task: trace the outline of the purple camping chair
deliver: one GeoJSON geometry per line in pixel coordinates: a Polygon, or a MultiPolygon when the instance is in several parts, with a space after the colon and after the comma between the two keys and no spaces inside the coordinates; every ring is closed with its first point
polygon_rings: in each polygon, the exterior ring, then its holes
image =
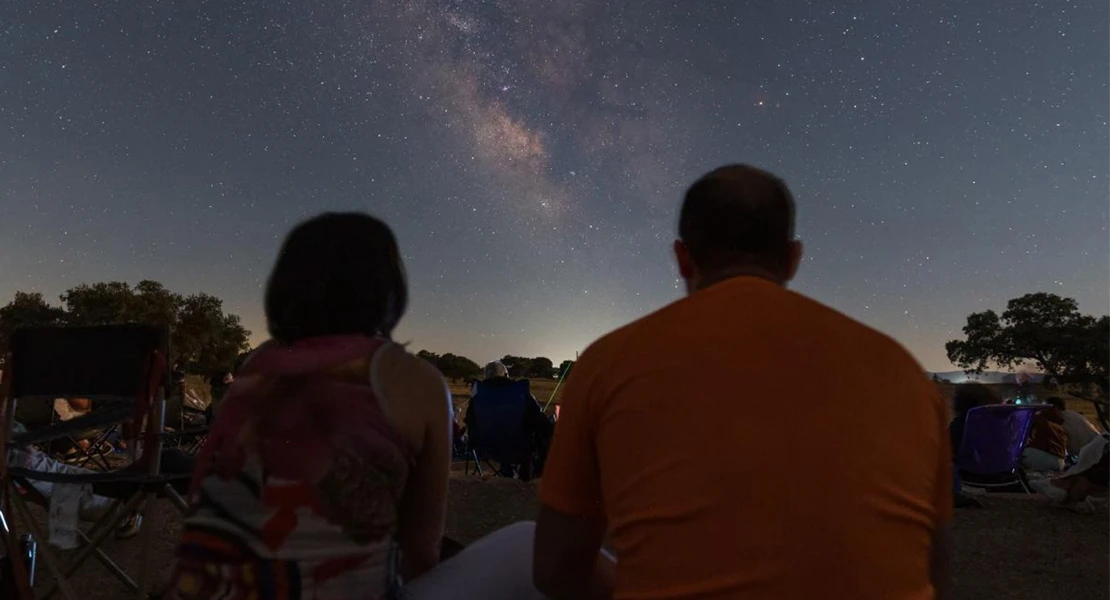
{"type": "Polygon", "coordinates": [[[1042,409],[1044,405],[989,405],[971,409],[967,414],[962,441],[956,459],[958,474],[963,484],[978,487],[1005,487],[1017,485],[1028,493],[1032,493],[1027,483],[1021,460],[1034,414],[1042,409]]]}

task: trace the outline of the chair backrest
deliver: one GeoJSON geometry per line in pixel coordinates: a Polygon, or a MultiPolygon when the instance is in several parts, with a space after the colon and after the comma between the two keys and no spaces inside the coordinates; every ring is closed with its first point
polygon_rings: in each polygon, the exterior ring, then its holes
{"type": "Polygon", "coordinates": [[[18,405],[15,414],[15,420],[23,424],[27,429],[32,430],[51,425],[56,419],[53,405],[54,399],[50,397],[25,397],[18,405]]]}
{"type": "MultiPolygon", "coordinates": [[[[161,326],[125,324],[87,327],[41,327],[17,329],[11,338],[10,393],[15,402],[15,406],[39,403],[47,398],[52,407],[54,398],[89,398],[97,408],[85,416],[42,429],[33,434],[11,439],[1,436],[6,441],[38,444],[72,434],[123,422],[129,420],[137,428],[146,423],[145,444],[151,451],[143,454],[143,459],[156,473],[163,421],[148,420],[158,391],[165,392],[165,365],[169,350],[168,328],[161,326]]],[[[15,414],[8,413],[0,417],[0,427],[10,430],[15,414]]]]}
{"type": "Polygon", "coordinates": [[[11,393],[15,398],[38,397],[86,397],[96,399],[132,401],[147,387],[151,356],[156,350],[168,357],[169,339],[167,328],[143,325],[108,325],[110,326],[27,328],[17,330],[12,337],[11,393]]]}
{"type": "Polygon", "coordinates": [[[1045,407],[1041,405],[990,405],[973,408],[967,414],[963,437],[956,459],[957,467],[964,472],[980,475],[1000,475],[1012,473],[1020,467],[1021,456],[1026,443],[1030,426],[1035,413],[1045,407]]]}
{"type": "Polygon", "coordinates": [[[473,430],[471,438],[478,452],[501,462],[518,463],[526,460],[532,448],[532,442],[524,426],[524,420],[529,401],[533,402],[530,393],[528,380],[520,380],[509,383],[493,384],[486,382],[479,382],[474,396],[470,401],[473,417],[473,430]]]}

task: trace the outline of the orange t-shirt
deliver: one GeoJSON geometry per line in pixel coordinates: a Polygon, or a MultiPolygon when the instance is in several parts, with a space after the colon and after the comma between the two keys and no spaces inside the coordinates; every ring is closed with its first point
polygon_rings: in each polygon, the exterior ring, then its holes
{"type": "Polygon", "coordinates": [[[932,534],[952,517],[952,478],[945,403],[914,359],[893,340],[829,308],[765,280],[741,276],[711,286],[600,339],[583,354],[569,378],[540,491],[542,503],[565,514],[604,517],[617,559],[617,599],[851,598],[892,600],[927,599],[935,596],[928,572],[932,534]]]}

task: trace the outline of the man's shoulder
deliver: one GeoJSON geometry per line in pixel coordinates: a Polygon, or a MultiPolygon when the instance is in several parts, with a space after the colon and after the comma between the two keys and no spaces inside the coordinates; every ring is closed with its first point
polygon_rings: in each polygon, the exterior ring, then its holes
{"type": "Polygon", "coordinates": [[[808,325],[823,332],[828,345],[825,350],[836,355],[842,353],[852,356],[857,363],[866,364],[871,369],[902,377],[907,383],[916,382],[924,386],[930,383],[923,367],[908,349],[891,336],[836,309],[804,295],[791,293],[808,307],[807,313],[808,325]]]}
{"type": "Polygon", "coordinates": [[[587,346],[579,358],[574,368],[579,371],[579,367],[596,363],[600,368],[604,368],[603,363],[609,363],[623,351],[629,340],[641,326],[642,318],[618,328],[602,336],[587,346]]]}

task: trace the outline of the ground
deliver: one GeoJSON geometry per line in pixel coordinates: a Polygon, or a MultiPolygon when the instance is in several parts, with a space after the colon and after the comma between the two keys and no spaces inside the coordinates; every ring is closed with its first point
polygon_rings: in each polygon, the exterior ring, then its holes
{"type": "MultiPolygon", "coordinates": [[[[958,509],[956,518],[955,597],[959,600],[984,600],[996,598],[1042,600],[1069,600],[1104,599],[1110,583],[1106,561],[1110,551],[1107,532],[1110,524],[1105,508],[1097,514],[1080,514],[1048,506],[1043,500],[1031,496],[999,495],[985,499],[986,508],[958,509]]],[[[535,485],[501,479],[484,479],[455,472],[451,481],[447,534],[466,544],[504,525],[534,517],[537,506],[535,485]]],[[[155,581],[163,581],[172,565],[172,548],[180,530],[180,515],[166,503],[159,504],[155,527],[156,537],[151,557],[155,581]]],[[[83,567],[74,582],[82,600],[106,600],[126,597],[124,587],[99,565],[91,562],[83,567]]],[[[105,546],[108,554],[119,559],[125,570],[133,571],[142,553],[139,540],[121,541],[110,539],[105,546]]],[[[51,578],[40,563],[40,586],[51,578]]]]}
{"type": "MultiPolygon", "coordinates": [[[[955,597],[959,600],[986,600],[996,598],[1042,600],[1067,600],[1104,599],[1110,584],[1106,559],[1110,552],[1110,519],[1103,503],[1098,514],[1080,514],[1052,507],[1039,497],[1020,495],[993,495],[984,499],[985,508],[958,509],[955,524],[955,597]]],[[[498,528],[517,521],[534,518],[537,506],[535,485],[501,479],[480,478],[455,471],[451,481],[446,535],[466,544],[498,528]]],[[[181,528],[181,516],[167,503],[158,503],[155,519],[145,524],[156,532],[151,558],[155,582],[165,581],[172,564],[172,550],[181,528]]],[[[81,600],[103,600],[132,597],[103,567],[90,560],[75,578],[75,587],[81,600]]],[[[104,549],[128,571],[134,573],[143,553],[139,540],[121,541],[109,539],[104,549]]],[[[542,405],[555,398],[549,413],[560,400],[556,381],[532,381],[533,392],[542,405]]],[[[470,394],[464,384],[451,384],[460,420],[470,394]]],[[[1069,399],[1069,407],[1094,416],[1088,404],[1069,399]]],[[[40,559],[40,590],[52,579],[40,559]]]]}

